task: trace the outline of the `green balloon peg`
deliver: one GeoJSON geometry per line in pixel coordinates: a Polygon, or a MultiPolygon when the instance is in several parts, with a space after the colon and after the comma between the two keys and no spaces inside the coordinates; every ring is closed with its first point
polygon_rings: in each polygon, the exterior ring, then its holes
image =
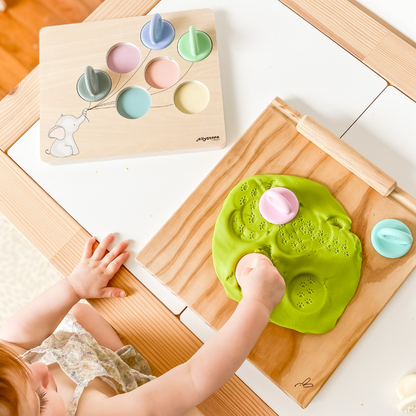
{"type": "Polygon", "coordinates": [[[199,51],[197,36],[196,30],[194,26],[192,24],[189,29],[189,33],[190,49],[192,56],[195,57],[198,55],[199,51]]]}
{"type": "Polygon", "coordinates": [[[186,60],[192,62],[197,62],[202,60],[209,56],[212,50],[212,41],[210,37],[204,32],[196,30],[194,26],[191,25],[188,32],[183,35],[179,40],[178,45],[178,51],[181,56],[186,60]]]}

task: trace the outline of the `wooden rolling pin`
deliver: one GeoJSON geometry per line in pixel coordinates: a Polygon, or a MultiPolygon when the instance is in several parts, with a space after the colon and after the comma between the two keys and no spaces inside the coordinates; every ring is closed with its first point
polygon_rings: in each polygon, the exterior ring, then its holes
{"type": "Polygon", "coordinates": [[[390,195],[397,185],[397,182],[337,136],[310,117],[306,115],[302,117],[299,113],[282,100],[277,97],[272,103],[272,107],[276,110],[295,126],[298,132],[344,166],[378,192],[384,196],[390,195]]]}

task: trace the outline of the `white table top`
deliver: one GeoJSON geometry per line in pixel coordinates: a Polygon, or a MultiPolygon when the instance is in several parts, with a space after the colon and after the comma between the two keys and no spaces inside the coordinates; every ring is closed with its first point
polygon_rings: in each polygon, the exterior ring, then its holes
{"type": "MultiPolygon", "coordinates": [[[[131,251],[136,254],[166,222],[275,96],[279,96],[303,114],[309,114],[340,137],[386,87],[386,82],[333,42],[277,1],[265,0],[256,4],[256,8],[247,0],[210,1],[196,0],[162,0],[150,14],[209,7],[215,11],[227,136],[227,147],[221,151],[58,166],[50,166],[41,162],[38,155],[39,123],[35,124],[7,153],[90,233],[100,239],[110,232],[117,232],[117,241],[129,238],[131,251]]],[[[296,415],[314,416],[363,414],[368,415],[390,415],[396,412],[397,397],[394,390],[397,380],[415,367],[412,354],[415,349],[415,320],[416,305],[411,301],[412,283],[411,277],[342,363],[307,409],[302,410],[257,370],[245,364],[238,374],[267,404],[281,416],[296,415]]],[[[136,263],[132,255],[125,266],[176,314],[187,306],[136,263]]],[[[214,332],[188,308],[182,316],[183,321],[204,341],[214,332]]],[[[400,157],[393,162],[401,166],[400,157]]]]}
{"type": "Polygon", "coordinates": [[[416,198],[416,103],[396,89],[390,86],[382,93],[368,109],[342,137],[346,142],[396,180],[399,186],[416,198]]]}

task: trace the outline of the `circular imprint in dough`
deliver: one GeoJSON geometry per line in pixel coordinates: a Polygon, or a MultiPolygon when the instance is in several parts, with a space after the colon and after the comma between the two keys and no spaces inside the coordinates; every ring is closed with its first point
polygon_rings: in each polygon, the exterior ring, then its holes
{"type": "Polygon", "coordinates": [[[296,312],[309,313],[318,311],[323,305],[325,301],[326,295],[325,287],[317,277],[311,274],[303,274],[292,279],[288,285],[287,290],[287,295],[293,307],[295,308],[296,312]]]}
{"type": "Polygon", "coordinates": [[[285,175],[256,175],[245,179],[234,186],[226,198],[215,225],[212,246],[212,252],[215,271],[227,294],[232,299],[238,301],[242,300],[242,293],[235,276],[236,265],[243,256],[249,253],[261,253],[271,260],[285,280],[287,289],[284,298],[274,309],[269,320],[278,325],[305,333],[325,333],[333,328],[354,295],[360,280],[362,259],[362,249],[360,240],[356,235],[350,232],[351,220],[343,208],[325,187],[313,181],[303,178],[285,175]],[[260,213],[259,202],[263,194],[274,187],[282,187],[292,190],[299,202],[299,209],[296,216],[286,224],[271,224],[260,213]]]}

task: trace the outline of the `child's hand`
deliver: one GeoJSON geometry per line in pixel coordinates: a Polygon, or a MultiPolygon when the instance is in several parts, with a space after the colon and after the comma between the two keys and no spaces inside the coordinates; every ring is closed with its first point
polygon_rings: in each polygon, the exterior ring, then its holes
{"type": "Polygon", "coordinates": [[[93,246],[96,241],[94,237],[86,242],[82,258],[80,262],[67,279],[80,299],[87,299],[111,297],[125,297],[125,291],[119,288],[107,287],[108,283],[119,269],[123,263],[129,256],[129,251],[123,251],[127,248],[128,242],[124,241],[115,246],[110,252],[106,254],[107,247],[114,239],[114,234],[109,234],[101,242],[93,254],[93,246]]]}
{"type": "Polygon", "coordinates": [[[270,261],[266,259],[262,259],[253,269],[249,268],[244,269],[239,277],[240,284],[244,298],[252,298],[264,304],[269,310],[270,314],[276,305],[280,302],[284,295],[286,286],[284,280],[278,271],[270,261]]]}

